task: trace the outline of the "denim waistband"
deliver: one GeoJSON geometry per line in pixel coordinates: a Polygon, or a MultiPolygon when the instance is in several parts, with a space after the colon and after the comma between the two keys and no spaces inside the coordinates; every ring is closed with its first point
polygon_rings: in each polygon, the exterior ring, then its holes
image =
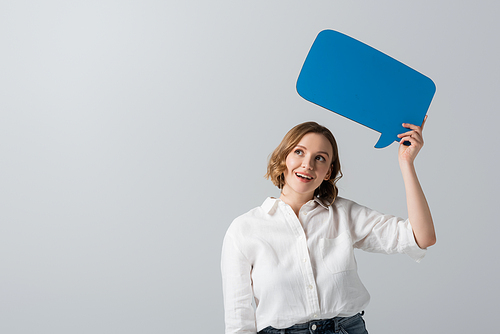
{"type": "Polygon", "coordinates": [[[340,331],[343,326],[347,326],[350,322],[358,320],[364,313],[363,312],[350,317],[337,317],[329,319],[318,320],[314,320],[306,323],[297,324],[287,328],[283,329],[277,329],[270,326],[265,328],[258,332],[258,334],[294,334],[311,333],[318,332],[320,333],[326,329],[330,329],[336,332],[340,331]]]}

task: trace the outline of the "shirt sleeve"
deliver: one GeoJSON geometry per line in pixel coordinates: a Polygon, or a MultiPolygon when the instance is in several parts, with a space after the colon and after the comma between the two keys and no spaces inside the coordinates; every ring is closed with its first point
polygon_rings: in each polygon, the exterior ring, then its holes
{"type": "Polygon", "coordinates": [[[252,268],[251,264],[239,248],[234,237],[228,231],[224,239],[222,251],[221,266],[225,316],[226,334],[241,333],[257,333],[256,326],[255,312],[252,305],[253,295],[251,272],[252,268]]]}
{"type": "Polygon", "coordinates": [[[349,227],[353,241],[355,247],[367,251],[389,254],[398,253],[404,253],[408,255],[418,263],[426,255],[426,249],[421,249],[416,242],[409,219],[405,220],[401,218],[390,215],[386,215],[353,202],[351,202],[344,206],[350,225],[349,227]]]}

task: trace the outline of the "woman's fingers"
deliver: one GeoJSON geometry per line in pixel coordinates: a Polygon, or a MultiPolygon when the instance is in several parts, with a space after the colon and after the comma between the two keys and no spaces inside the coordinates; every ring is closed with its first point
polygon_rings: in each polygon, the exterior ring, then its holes
{"type": "Polygon", "coordinates": [[[407,132],[400,134],[396,135],[400,138],[408,136],[410,136],[415,133],[417,132],[413,131],[407,131],[407,132]]]}
{"type": "Polygon", "coordinates": [[[423,133],[423,128],[427,119],[427,115],[426,114],[423,121],[421,126],[418,126],[413,124],[407,123],[403,123],[402,126],[409,129],[409,131],[400,134],[396,137],[400,138],[400,142],[401,144],[405,144],[405,146],[413,146],[417,145],[420,147],[424,146],[423,145],[423,138],[422,131],[423,133]],[[410,143],[410,145],[407,144],[410,143]]]}
{"type": "Polygon", "coordinates": [[[413,124],[407,123],[403,123],[402,126],[406,128],[413,130],[411,131],[416,131],[420,133],[422,132],[428,116],[426,115],[424,118],[424,119],[421,126],[418,126],[413,124]]]}
{"type": "Polygon", "coordinates": [[[421,133],[422,132],[412,131],[408,131],[408,132],[398,135],[399,139],[400,137],[400,142],[403,143],[406,141],[410,142],[412,144],[416,144],[423,145],[423,137],[421,133]]]}
{"type": "Polygon", "coordinates": [[[424,143],[422,132],[424,126],[427,119],[426,115],[421,126],[417,126],[412,124],[407,123],[403,123],[403,127],[404,127],[410,130],[397,136],[400,138],[400,142],[399,155],[400,163],[404,161],[413,163],[413,162],[421,148],[423,147],[424,143]],[[408,147],[408,143],[410,144],[408,147]]]}
{"type": "Polygon", "coordinates": [[[422,136],[421,132],[417,131],[409,131],[398,135],[398,138],[409,137],[418,138],[422,138],[422,136]]]}
{"type": "Polygon", "coordinates": [[[409,132],[415,133],[422,134],[422,128],[419,126],[418,126],[411,124],[407,123],[403,123],[403,127],[410,129],[411,130],[405,133],[411,133],[409,132]]]}
{"type": "Polygon", "coordinates": [[[413,136],[405,136],[401,138],[400,143],[409,142],[412,144],[410,145],[419,145],[423,143],[423,139],[422,141],[421,138],[420,138],[413,136]]]}
{"type": "Polygon", "coordinates": [[[422,136],[422,134],[423,128],[427,119],[427,115],[426,115],[423,121],[421,126],[418,126],[413,124],[407,123],[403,123],[402,126],[411,130],[401,134],[398,135],[399,139],[400,138],[407,136],[413,136],[415,135],[422,136]]]}

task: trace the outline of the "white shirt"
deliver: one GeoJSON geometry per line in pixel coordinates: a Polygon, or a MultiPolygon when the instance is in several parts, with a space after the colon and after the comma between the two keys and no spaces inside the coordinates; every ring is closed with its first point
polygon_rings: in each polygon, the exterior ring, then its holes
{"type": "Polygon", "coordinates": [[[405,253],[418,262],[424,257],[426,251],[419,248],[415,241],[409,221],[377,212],[346,199],[338,197],[331,206],[326,206],[318,199],[311,200],[302,207],[297,217],[290,206],[278,199],[267,198],[262,205],[235,219],[228,229],[224,239],[221,264],[223,283],[226,333],[254,333],[268,326],[283,328],[313,320],[351,316],[363,310],[368,304],[370,296],[358,277],[353,247],[372,252],[391,253],[405,253]],[[251,304],[255,297],[256,310],[251,304]]]}

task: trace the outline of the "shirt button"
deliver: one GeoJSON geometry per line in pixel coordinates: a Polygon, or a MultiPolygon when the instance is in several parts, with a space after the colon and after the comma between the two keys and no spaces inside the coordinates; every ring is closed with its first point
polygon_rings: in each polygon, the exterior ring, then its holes
{"type": "Polygon", "coordinates": [[[317,327],[314,323],[311,327],[311,328],[313,331],[316,330],[317,327]]]}
{"type": "Polygon", "coordinates": [[[307,260],[305,257],[303,260],[304,263],[308,261],[307,260]]]}
{"type": "Polygon", "coordinates": [[[319,316],[316,314],[314,314],[313,317],[316,318],[319,316]]]}
{"type": "Polygon", "coordinates": [[[313,286],[312,285],[308,285],[309,290],[310,289],[313,289],[313,286]]]}

